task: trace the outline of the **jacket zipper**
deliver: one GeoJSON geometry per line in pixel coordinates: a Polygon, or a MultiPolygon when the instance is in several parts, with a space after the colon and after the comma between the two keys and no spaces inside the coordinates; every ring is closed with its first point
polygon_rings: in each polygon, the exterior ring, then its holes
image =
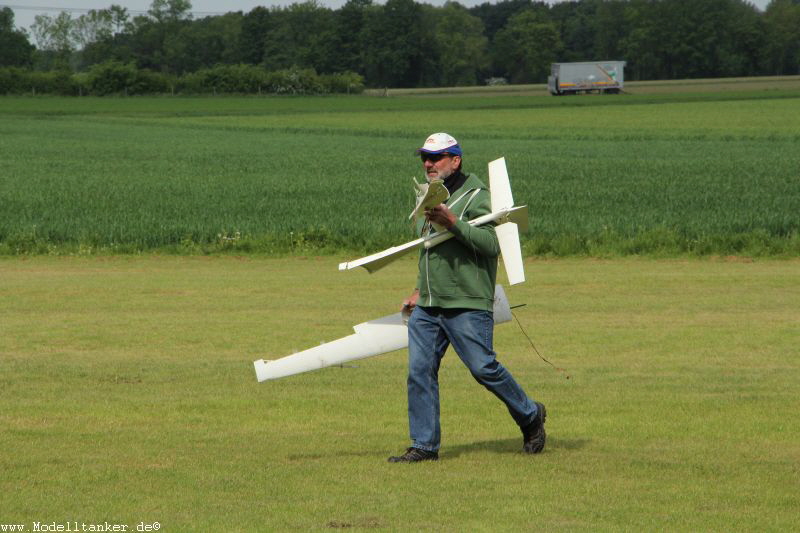
{"type": "MultiPolygon", "coordinates": [[[[428,307],[432,306],[432,293],[430,287],[429,262],[429,257],[430,249],[425,249],[425,278],[428,297],[428,302],[426,306],[428,307]]],[[[473,193],[468,200],[466,204],[462,209],[459,219],[462,219],[465,213],[467,208],[480,189],[471,189],[466,191],[451,203],[446,203],[446,205],[451,206],[457,203],[469,193],[472,191],[473,193]]],[[[430,234],[433,228],[430,223],[426,223],[426,228],[423,228],[423,231],[427,231],[428,236],[430,234]]]]}

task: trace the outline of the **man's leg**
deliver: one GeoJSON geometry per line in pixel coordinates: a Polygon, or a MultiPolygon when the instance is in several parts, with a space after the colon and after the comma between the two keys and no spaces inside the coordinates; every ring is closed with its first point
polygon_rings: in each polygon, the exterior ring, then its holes
{"type": "Polygon", "coordinates": [[[493,333],[494,323],[492,314],[487,311],[459,310],[461,311],[446,311],[443,325],[456,351],[475,379],[501,400],[505,404],[516,423],[523,429],[536,422],[540,405],[532,401],[514,379],[510,372],[497,360],[493,347],[493,333]]]}
{"type": "Polygon", "coordinates": [[[449,344],[447,337],[440,324],[441,320],[438,312],[417,306],[412,313],[408,323],[409,341],[408,398],[409,427],[412,447],[434,452],[438,451],[441,436],[440,431],[439,395],[438,374],[441,360],[449,344]]]}

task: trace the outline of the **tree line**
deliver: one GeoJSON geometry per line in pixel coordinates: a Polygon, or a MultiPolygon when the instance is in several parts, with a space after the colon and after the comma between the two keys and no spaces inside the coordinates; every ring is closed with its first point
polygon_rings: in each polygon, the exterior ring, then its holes
{"type": "Polygon", "coordinates": [[[192,91],[249,92],[348,92],[370,87],[418,87],[474,85],[500,80],[512,83],[544,83],[552,62],[603,60],[627,60],[626,78],[630,80],[800,74],[800,0],[772,0],[763,12],[745,0],[582,0],[551,4],[530,0],[506,0],[467,8],[454,1],[439,7],[410,0],[387,0],[382,5],[369,0],[349,0],[339,9],[326,8],[316,0],[194,19],[190,0],[153,0],[147,14],[132,16],[118,4],[73,18],[69,13],[37,16],[31,28],[36,46],[27,32],[15,29],[12,9],[0,8],[0,89],[44,79],[63,92],[86,91],[99,94],[118,92],[121,86],[136,92],[192,91]]]}

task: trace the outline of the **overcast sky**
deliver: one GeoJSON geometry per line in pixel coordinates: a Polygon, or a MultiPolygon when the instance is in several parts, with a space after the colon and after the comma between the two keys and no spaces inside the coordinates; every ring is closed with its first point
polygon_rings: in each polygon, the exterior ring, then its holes
{"type": "MultiPolygon", "coordinates": [[[[131,15],[144,14],[151,4],[153,0],[11,0],[9,1],[0,1],[0,7],[10,6],[15,12],[15,23],[18,28],[29,28],[37,14],[48,14],[55,17],[62,10],[72,11],[74,18],[91,9],[102,9],[114,4],[120,5],[128,9],[131,15]]],[[[256,6],[288,6],[301,0],[272,1],[258,0],[230,0],[222,2],[218,0],[191,0],[193,14],[195,18],[201,18],[205,16],[221,14],[225,12],[236,11],[248,12],[256,6]]],[[[320,4],[336,9],[342,6],[347,0],[321,0],[320,4]]],[[[458,0],[463,5],[471,7],[485,2],[487,0],[458,0]]],[[[763,10],[770,0],[749,0],[753,4],[763,10]]],[[[436,5],[443,5],[445,0],[417,0],[418,2],[436,5]]],[[[376,3],[384,3],[383,0],[377,0],[376,3]]],[[[552,3],[558,0],[547,0],[552,3]]]]}

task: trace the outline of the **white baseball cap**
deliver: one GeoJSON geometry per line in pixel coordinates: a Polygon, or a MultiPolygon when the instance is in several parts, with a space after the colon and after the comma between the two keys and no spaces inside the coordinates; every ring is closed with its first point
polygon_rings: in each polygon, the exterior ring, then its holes
{"type": "Polygon", "coordinates": [[[447,133],[441,132],[439,133],[435,133],[429,136],[422,147],[417,150],[417,153],[440,154],[444,153],[461,156],[462,152],[461,148],[457,140],[447,133]]]}

